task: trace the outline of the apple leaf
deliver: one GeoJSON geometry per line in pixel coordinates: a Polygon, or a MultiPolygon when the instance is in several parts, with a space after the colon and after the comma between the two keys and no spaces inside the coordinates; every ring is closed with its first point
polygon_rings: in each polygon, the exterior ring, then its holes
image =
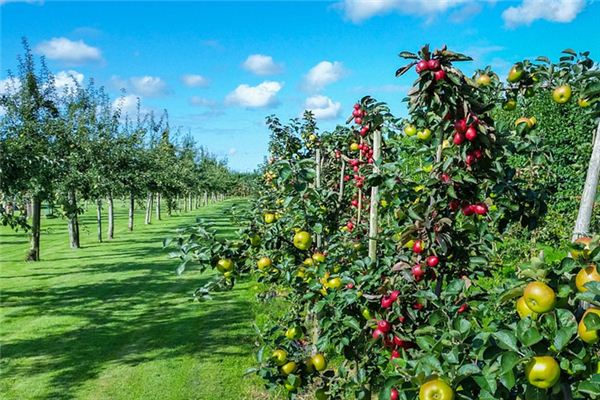
{"type": "Polygon", "coordinates": [[[511,350],[516,352],[518,351],[517,344],[517,340],[513,333],[507,330],[501,330],[492,334],[492,335],[496,340],[499,347],[506,350],[511,350]]]}

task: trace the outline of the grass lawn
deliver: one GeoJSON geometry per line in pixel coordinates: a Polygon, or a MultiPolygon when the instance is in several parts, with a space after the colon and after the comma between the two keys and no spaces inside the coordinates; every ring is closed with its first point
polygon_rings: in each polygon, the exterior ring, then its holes
{"type": "Polygon", "coordinates": [[[43,262],[30,263],[22,261],[28,247],[26,234],[0,227],[0,335],[2,345],[0,359],[0,397],[5,400],[48,399],[267,399],[257,377],[242,377],[244,371],[253,365],[253,320],[260,307],[254,302],[254,282],[244,282],[230,292],[218,294],[213,301],[201,304],[190,302],[190,294],[207,279],[190,270],[179,278],[174,272],[178,261],[168,259],[160,241],[177,227],[189,224],[199,215],[217,222],[225,235],[234,231],[222,209],[241,200],[228,200],[223,203],[164,218],[148,226],[143,225],[143,210],[137,212],[135,232],[127,232],[126,209],[117,201],[115,240],[103,243],[96,243],[95,209],[91,209],[82,217],[81,235],[82,249],[70,250],[65,219],[42,219],[43,229],[41,250],[43,262]]]}

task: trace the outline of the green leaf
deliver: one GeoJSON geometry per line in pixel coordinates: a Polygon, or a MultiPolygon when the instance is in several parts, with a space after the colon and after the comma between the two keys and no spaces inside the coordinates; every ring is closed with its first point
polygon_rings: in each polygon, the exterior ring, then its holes
{"type": "Polygon", "coordinates": [[[588,312],[583,319],[583,321],[587,330],[599,330],[600,328],[600,316],[595,313],[589,312],[588,312]]]}
{"type": "Polygon", "coordinates": [[[494,332],[492,335],[496,340],[500,348],[507,350],[511,350],[516,352],[518,351],[517,344],[517,340],[514,334],[507,330],[500,330],[502,331],[494,332]]]}
{"type": "Polygon", "coordinates": [[[526,318],[519,321],[516,331],[519,341],[525,346],[531,346],[537,343],[543,339],[543,338],[531,319],[532,318],[526,318]]]}

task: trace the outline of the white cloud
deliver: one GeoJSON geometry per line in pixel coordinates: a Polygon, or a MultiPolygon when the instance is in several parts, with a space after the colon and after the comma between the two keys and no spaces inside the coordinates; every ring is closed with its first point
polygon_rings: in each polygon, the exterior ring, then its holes
{"type": "MultiPolygon", "coordinates": [[[[139,100],[140,102],[140,97],[134,94],[129,94],[120,97],[114,100],[112,105],[114,109],[120,109],[122,118],[128,115],[132,117],[137,115],[137,109],[139,100]]],[[[140,112],[144,112],[142,109],[140,112]]]]}
{"type": "Polygon", "coordinates": [[[305,109],[311,111],[314,115],[316,119],[331,119],[336,118],[339,116],[341,108],[341,103],[337,102],[333,102],[330,98],[322,95],[316,95],[307,98],[305,104],[305,109]]]}
{"type": "Polygon", "coordinates": [[[15,77],[10,77],[12,78],[8,78],[2,79],[0,81],[0,95],[14,93],[20,89],[21,85],[21,83],[19,79],[15,77]]]}
{"type": "Polygon", "coordinates": [[[139,77],[131,77],[130,82],[134,92],[147,96],[160,96],[166,94],[168,91],[167,85],[161,78],[152,76],[143,76],[139,77]]]}
{"type": "Polygon", "coordinates": [[[507,27],[515,27],[521,25],[529,25],[534,21],[538,19],[543,19],[548,21],[565,23],[570,22],[575,19],[578,14],[586,7],[586,0],[524,0],[519,6],[509,7],[502,13],[502,17],[507,27]]]}
{"type": "Polygon", "coordinates": [[[54,75],[55,86],[59,92],[68,91],[74,89],[77,85],[81,85],[83,83],[84,77],[82,73],[72,70],[68,70],[66,71],[60,71],[54,75]]]}
{"type": "Polygon", "coordinates": [[[262,76],[265,75],[270,75],[277,74],[281,72],[283,68],[281,64],[275,63],[272,57],[270,56],[259,54],[254,54],[249,56],[243,64],[243,67],[254,74],[262,76]]]}
{"type": "Polygon", "coordinates": [[[200,106],[212,108],[216,106],[216,101],[204,98],[197,96],[192,96],[189,101],[191,105],[198,106],[200,106]]]}
{"type": "Polygon", "coordinates": [[[363,21],[377,15],[387,14],[393,12],[398,12],[404,14],[424,16],[431,17],[432,14],[440,13],[470,1],[471,0],[344,0],[336,5],[343,10],[345,17],[356,23],[363,21]]]}
{"type": "Polygon", "coordinates": [[[50,40],[42,42],[36,47],[36,51],[49,59],[61,61],[70,64],[82,64],[91,61],[98,61],[102,60],[100,49],[87,45],[83,40],[75,41],[70,40],[64,37],[60,37],[58,38],[53,38],[50,40]]]}
{"type": "Polygon", "coordinates": [[[227,95],[225,101],[229,104],[237,105],[252,108],[268,107],[277,104],[277,93],[282,89],[282,84],[275,81],[265,81],[256,86],[250,86],[246,84],[241,84],[232,92],[227,95]]]}
{"type": "Polygon", "coordinates": [[[209,83],[208,79],[203,76],[196,74],[187,74],[182,76],[182,80],[185,85],[191,87],[206,87],[210,84],[209,83]]]}
{"type": "Polygon", "coordinates": [[[346,72],[341,62],[336,62],[322,61],[309,70],[308,74],[304,77],[304,84],[305,88],[311,91],[316,91],[320,90],[326,86],[339,80],[346,74],[346,72]]]}
{"type": "Polygon", "coordinates": [[[228,152],[229,157],[230,156],[233,156],[237,154],[238,150],[235,148],[230,148],[228,152]]]}

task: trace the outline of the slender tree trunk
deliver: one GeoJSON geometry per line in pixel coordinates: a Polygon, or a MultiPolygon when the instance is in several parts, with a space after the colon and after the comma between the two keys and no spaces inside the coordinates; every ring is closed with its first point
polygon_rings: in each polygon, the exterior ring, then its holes
{"type": "Polygon", "coordinates": [[[205,191],[203,195],[203,206],[207,206],[208,204],[208,193],[205,191]]]}
{"type": "Polygon", "coordinates": [[[152,192],[148,192],[147,198],[146,211],[145,220],[145,224],[151,224],[152,215],[153,201],[153,194],[152,192]]]}
{"type": "Polygon", "coordinates": [[[134,222],[135,202],[135,197],[133,192],[134,191],[130,192],[129,201],[128,230],[133,231],[134,226],[134,222]]]}
{"type": "Polygon", "coordinates": [[[193,209],[193,199],[191,191],[188,195],[188,207],[191,212],[193,209]]]}
{"type": "Polygon", "coordinates": [[[68,199],[69,215],[68,228],[70,240],[70,248],[80,248],[79,227],[78,220],[77,205],[76,194],[74,190],[70,190],[68,193],[68,199]]]}
{"type": "Polygon", "coordinates": [[[26,204],[26,214],[28,219],[31,218],[32,218],[33,214],[34,203],[35,199],[31,199],[31,201],[27,201],[26,204]]]}
{"type": "Polygon", "coordinates": [[[31,213],[30,213],[32,221],[31,224],[30,249],[27,254],[26,261],[40,261],[40,243],[41,221],[41,201],[39,195],[35,194],[33,197],[31,203],[31,213]]]}
{"type": "Polygon", "coordinates": [[[99,197],[99,199],[97,199],[97,234],[98,242],[102,243],[102,201],[99,197]]]}
{"type": "Polygon", "coordinates": [[[579,209],[578,216],[575,225],[572,238],[573,241],[580,237],[589,235],[589,229],[591,221],[594,204],[597,192],[599,176],[600,176],[600,120],[599,120],[594,139],[592,154],[588,166],[588,170],[579,209]]]}
{"type": "Polygon", "coordinates": [[[161,194],[162,193],[158,192],[156,194],[156,218],[159,222],[161,219],[161,194]]]}
{"type": "Polygon", "coordinates": [[[112,193],[110,193],[108,197],[108,225],[107,238],[111,241],[114,237],[114,203],[112,193]]]}
{"type": "Polygon", "coordinates": [[[172,215],[172,210],[173,200],[169,195],[167,198],[167,213],[170,218],[172,215]]]}
{"type": "Polygon", "coordinates": [[[189,211],[188,208],[188,202],[186,200],[185,196],[182,197],[183,205],[183,210],[184,212],[188,212],[189,211]]]}

